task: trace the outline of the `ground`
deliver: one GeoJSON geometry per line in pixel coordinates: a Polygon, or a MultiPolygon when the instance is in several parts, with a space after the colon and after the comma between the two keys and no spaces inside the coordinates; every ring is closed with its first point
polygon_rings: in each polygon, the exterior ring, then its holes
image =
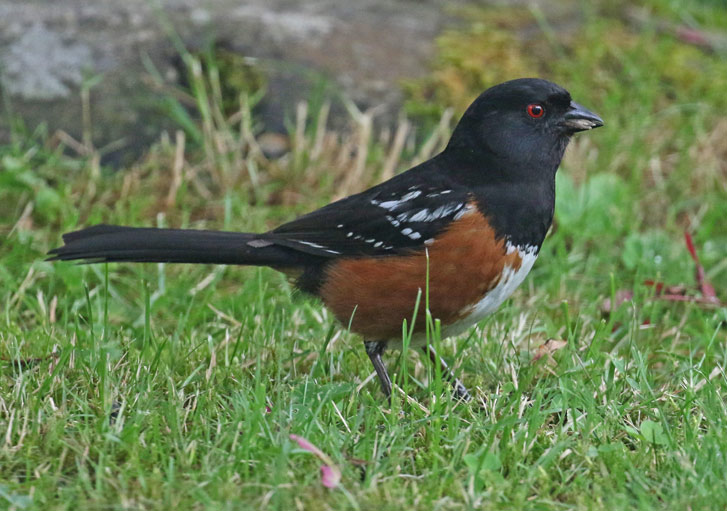
{"type": "Polygon", "coordinates": [[[429,79],[407,84],[409,120],[381,133],[373,127],[370,115],[352,110],[350,129],[333,132],[326,128],[327,105],[313,99],[290,120],[290,152],[270,160],[261,151],[254,93],[244,94],[239,108],[228,113],[215,80],[215,61],[184,55],[196,108],[175,109],[179,132],[164,135],[135,165],[114,172],[98,165],[99,157],[87,144],[16,127],[12,144],[0,148],[0,322],[0,508],[22,509],[724,509],[727,503],[724,469],[727,446],[727,334],[727,164],[727,62],[722,44],[727,12],[716,2],[651,1],[636,14],[618,6],[582,7],[580,29],[558,31],[535,9],[496,8],[469,13],[470,26],[443,35],[429,79]],[[531,275],[499,312],[457,339],[441,340],[443,353],[477,398],[470,405],[452,401],[447,386],[416,353],[387,356],[399,388],[390,406],[383,399],[360,341],[316,302],[295,294],[284,277],[270,269],[149,264],[84,266],[44,262],[44,253],[59,243],[61,233],[98,222],[244,230],[261,230],[373,183],[438,151],[451,129],[449,105],[455,118],[479,89],[515,74],[540,75],[565,85],[577,100],[602,115],[607,126],[575,139],[558,174],[555,223],[531,275]],[[513,21],[528,18],[540,27],[529,39],[515,38],[513,21]],[[699,284],[684,232],[689,234],[706,275],[699,284]],[[330,458],[322,461],[290,434],[306,439],[330,458]]]}

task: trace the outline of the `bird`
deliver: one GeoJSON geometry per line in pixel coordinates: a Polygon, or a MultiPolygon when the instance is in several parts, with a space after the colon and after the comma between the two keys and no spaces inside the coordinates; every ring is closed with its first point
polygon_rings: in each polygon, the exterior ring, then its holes
{"type": "Polygon", "coordinates": [[[382,356],[387,348],[402,348],[402,322],[414,320],[410,345],[422,348],[452,383],[457,399],[471,400],[469,392],[427,342],[426,321],[421,319],[425,303],[432,318],[440,321],[442,338],[455,336],[495,312],[523,281],[535,263],[553,219],[555,203],[555,175],[572,135],[604,125],[602,118],[573,100],[565,88],[542,78],[520,78],[494,85],[479,95],[464,112],[444,149],[434,157],[364,191],[336,201],[263,233],[96,225],[63,235],[63,245],[49,252],[49,260],[97,262],[158,262],[269,266],[290,276],[298,289],[321,300],[341,323],[363,338],[364,348],[378,377],[384,395],[391,400],[392,383],[382,356]]]}

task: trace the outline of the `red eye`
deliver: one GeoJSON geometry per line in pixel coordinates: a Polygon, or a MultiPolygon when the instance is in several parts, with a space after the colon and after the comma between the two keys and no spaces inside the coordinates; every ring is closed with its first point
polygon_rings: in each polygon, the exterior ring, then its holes
{"type": "Polygon", "coordinates": [[[527,106],[527,113],[533,118],[540,118],[544,116],[545,111],[542,105],[538,104],[531,104],[527,106]]]}

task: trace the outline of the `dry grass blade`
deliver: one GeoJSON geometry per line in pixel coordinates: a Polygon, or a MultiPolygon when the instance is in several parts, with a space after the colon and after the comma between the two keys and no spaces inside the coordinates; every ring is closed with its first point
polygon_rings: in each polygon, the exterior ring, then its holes
{"type": "Polygon", "coordinates": [[[172,177],[166,199],[166,205],[168,208],[174,206],[178,190],[182,183],[182,172],[184,164],[185,144],[185,133],[181,130],[177,130],[175,136],[175,149],[174,162],[172,168],[172,177]]]}
{"type": "Polygon", "coordinates": [[[380,181],[385,181],[393,177],[397,166],[400,160],[401,154],[410,131],[410,123],[405,119],[399,122],[393,141],[390,148],[381,173],[380,181]]]}
{"type": "Polygon", "coordinates": [[[686,230],[684,235],[687,248],[695,264],[695,277],[703,297],[706,301],[718,304],[720,302],[716,295],[714,287],[706,278],[704,269],[699,260],[691,235],[686,230]]]}

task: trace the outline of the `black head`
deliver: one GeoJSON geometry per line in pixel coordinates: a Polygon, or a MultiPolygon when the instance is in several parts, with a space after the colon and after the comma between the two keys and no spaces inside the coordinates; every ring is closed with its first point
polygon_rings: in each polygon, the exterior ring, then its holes
{"type": "Polygon", "coordinates": [[[577,132],[602,126],[603,122],[598,116],[572,101],[568,91],[553,83],[542,79],[524,78],[501,83],[485,91],[470,105],[457,126],[447,148],[465,152],[477,156],[486,156],[490,162],[501,160],[508,164],[508,168],[532,171],[538,169],[555,172],[571,135],[577,132]]]}

